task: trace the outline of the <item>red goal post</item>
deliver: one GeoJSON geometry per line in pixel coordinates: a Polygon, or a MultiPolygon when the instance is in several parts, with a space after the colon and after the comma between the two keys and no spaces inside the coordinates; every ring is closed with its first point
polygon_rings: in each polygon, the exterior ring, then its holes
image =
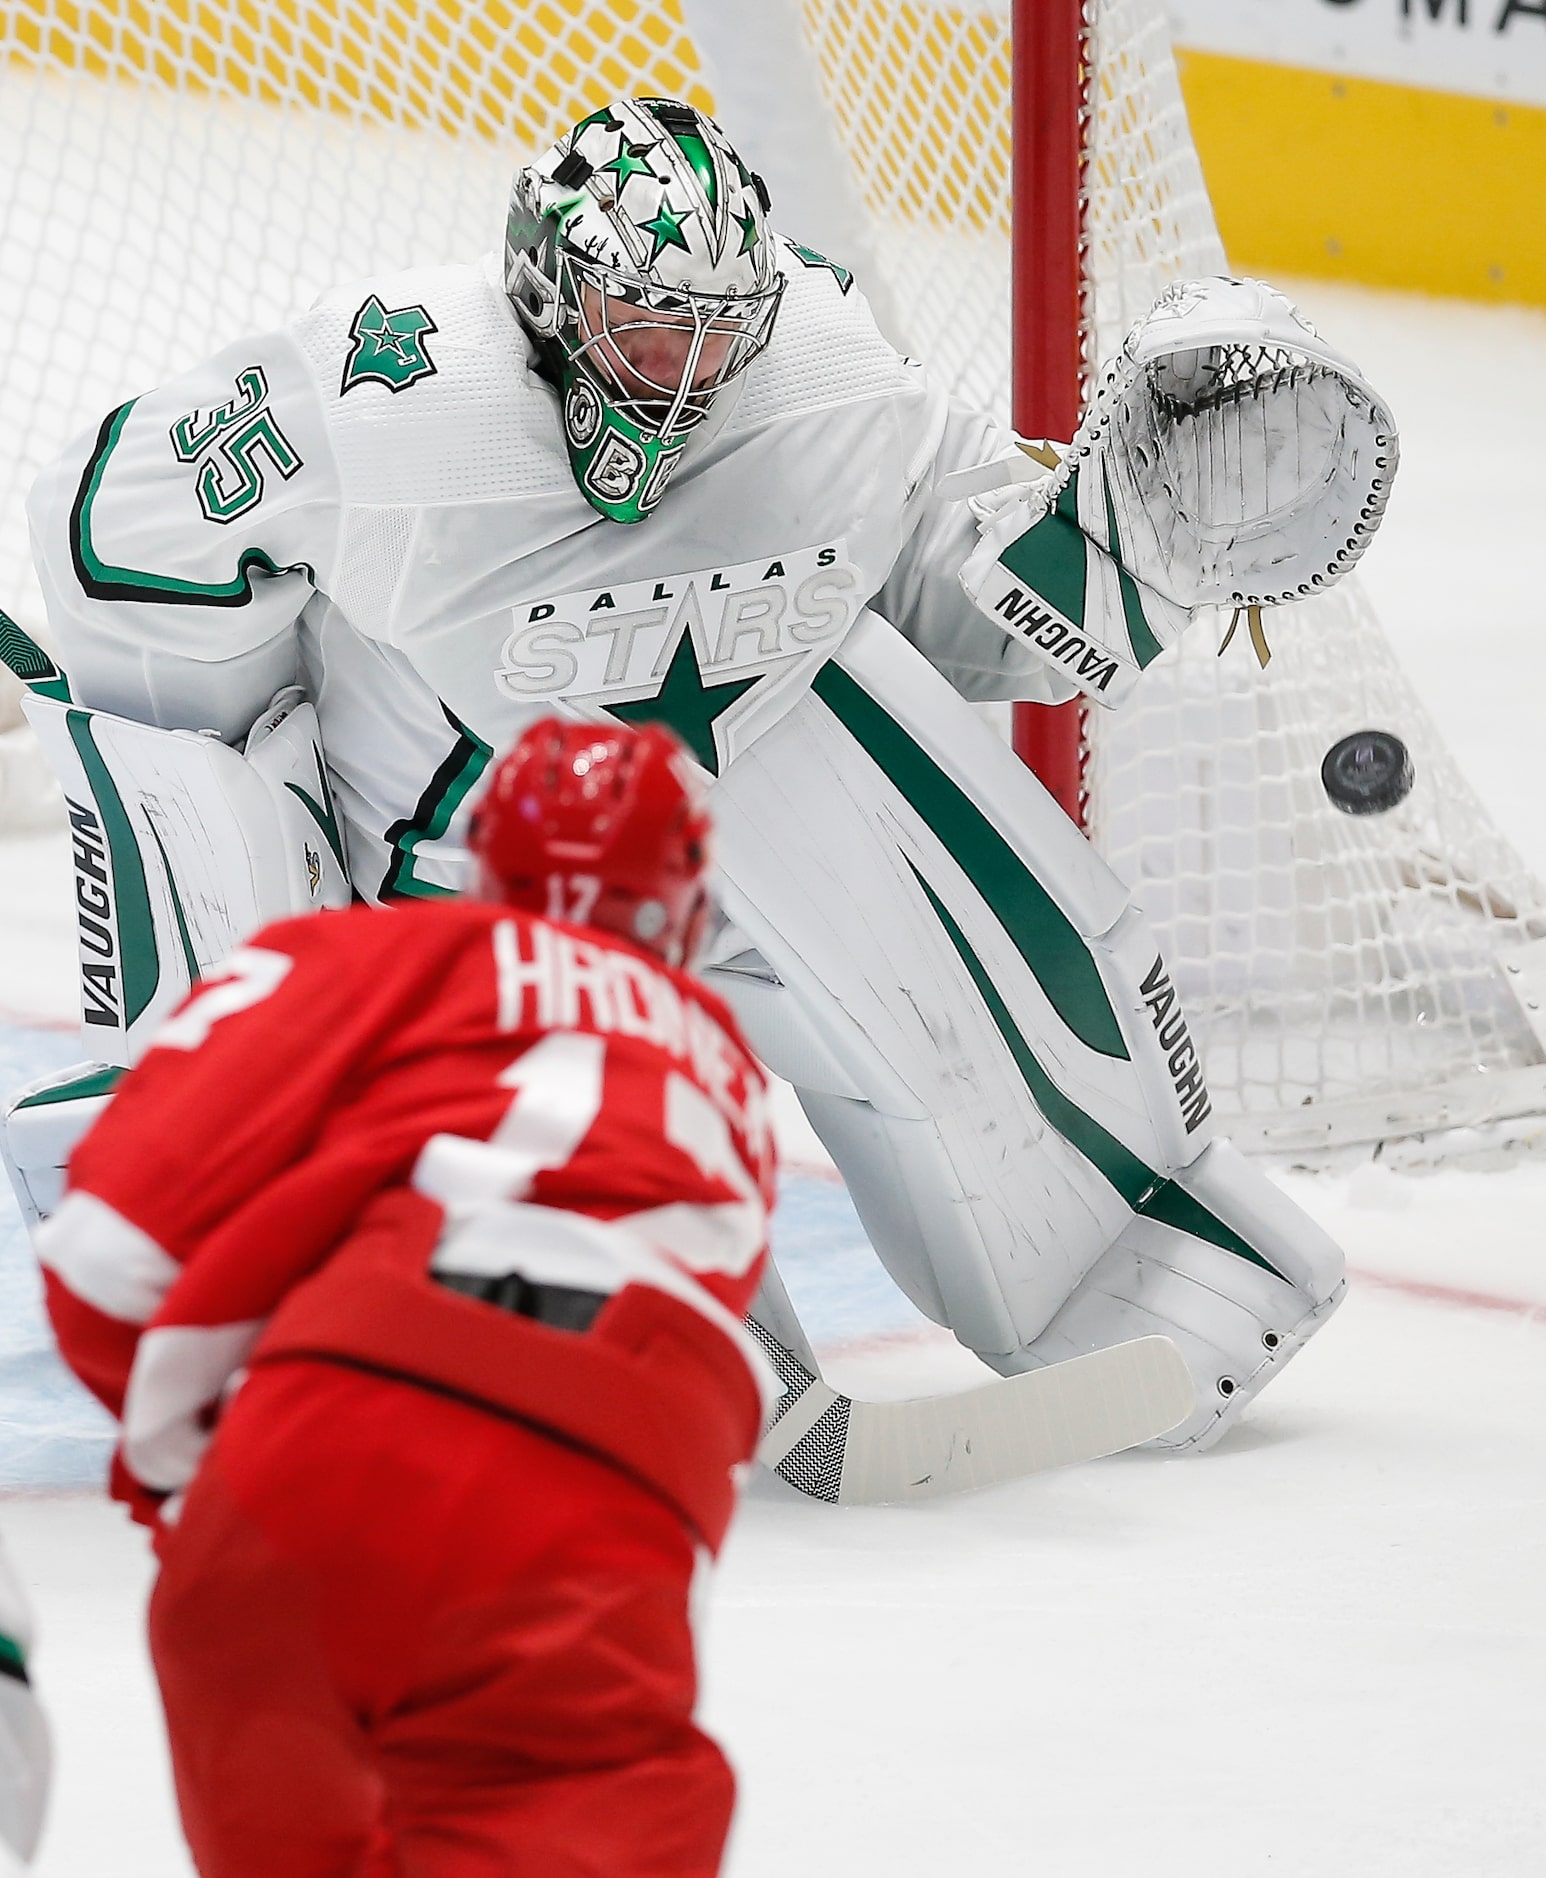
{"type": "MultiPolygon", "coordinates": [[[[1084,0],[1013,0],[1013,214],[1011,240],[1012,420],[1021,435],[1067,441],[1078,425],[1089,367],[1090,314],[1084,229],[1090,73],[1090,25],[1084,0]]],[[[1013,747],[1074,821],[1085,825],[1085,705],[1078,700],[1057,707],[1020,702],[1013,709],[1013,747]]]]}

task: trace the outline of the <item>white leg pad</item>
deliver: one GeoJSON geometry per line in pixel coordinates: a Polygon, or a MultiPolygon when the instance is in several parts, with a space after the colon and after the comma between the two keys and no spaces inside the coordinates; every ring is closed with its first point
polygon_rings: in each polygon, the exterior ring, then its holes
{"type": "Polygon", "coordinates": [[[1207,1203],[1215,1219],[1248,1230],[1251,1248],[1273,1271],[1159,1220],[1135,1216],[1034,1343],[1010,1357],[987,1354],[986,1361],[1007,1376],[1139,1336],[1168,1334],[1183,1351],[1198,1394],[1194,1417],[1151,1445],[1172,1450],[1207,1449],[1238,1420],[1246,1405],[1334,1311],[1346,1291],[1341,1252],[1264,1176],[1223,1141],[1215,1141],[1176,1183],[1207,1203]]]}
{"type": "Polygon", "coordinates": [[[124,1066],[138,1059],[156,1026],[186,994],[194,979],[264,923],[320,907],[346,904],[351,896],[344,849],[327,782],[314,709],[296,688],[280,694],[237,752],[211,734],[162,730],[33,691],[23,705],[64,791],[72,832],[84,1035],[101,1059],[124,1066]]]}
{"type": "Polygon", "coordinates": [[[30,1233],[56,1210],[63,1196],[68,1162],[75,1147],[105,1109],[122,1069],[97,1062],[86,1062],[37,1080],[7,1098],[0,1114],[0,1161],[8,1174],[21,1213],[30,1233]]]}
{"type": "MultiPolygon", "coordinates": [[[[1210,1170],[1240,1163],[1208,1154],[1212,1113],[1182,1012],[1153,938],[1122,884],[1029,774],[917,652],[881,620],[864,617],[805,697],[731,766],[715,792],[726,909],[735,925],[708,971],[771,1068],[790,1079],[844,1175],[877,1254],[917,1306],[1001,1368],[1040,1361],[1041,1341],[1108,1255],[1195,1240],[1217,1296],[1250,1312],[1261,1279],[1283,1292],[1282,1338],[1334,1291],[1341,1258],[1317,1228],[1248,1168],[1237,1178],[1210,1170]],[[1307,1290],[1269,1254],[1268,1247],[1301,1248],[1307,1290]]],[[[1242,1391],[1248,1386],[1240,1334],[1222,1339],[1242,1391]]],[[[1227,1373],[1199,1352],[1199,1393],[1227,1373]]]]}

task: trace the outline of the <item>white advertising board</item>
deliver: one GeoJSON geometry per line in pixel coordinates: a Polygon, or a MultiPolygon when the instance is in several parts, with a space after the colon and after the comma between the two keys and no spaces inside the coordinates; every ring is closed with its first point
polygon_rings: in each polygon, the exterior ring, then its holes
{"type": "Polygon", "coordinates": [[[1169,0],[1175,43],[1187,48],[1525,104],[1546,106],[1546,0],[1169,0]]]}

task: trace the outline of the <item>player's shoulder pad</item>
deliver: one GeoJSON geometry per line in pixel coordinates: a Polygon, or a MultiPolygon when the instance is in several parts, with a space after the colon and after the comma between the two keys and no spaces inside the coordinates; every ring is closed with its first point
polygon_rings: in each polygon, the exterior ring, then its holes
{"type": "Polygon", "coordinates": [[[409,506],[473,499],[505,499],[572,488],[552,394],[531,369],[530,347],[492,269],[486,263],[413,269],[365,278],[328,292],[291,329],[313,372],[328,420],[346,503],[409,506]]]}
{"type": "Polygon", "coordinates": [[[839,263],[781,235],[776,237],[785,289],[770,345],[751,367],[729,428],[745,429],[790,416],[865,400],[915,399],[925,395],[921,371],[900,356],[879,331],[868,304],[850,272],[839,263]]]}

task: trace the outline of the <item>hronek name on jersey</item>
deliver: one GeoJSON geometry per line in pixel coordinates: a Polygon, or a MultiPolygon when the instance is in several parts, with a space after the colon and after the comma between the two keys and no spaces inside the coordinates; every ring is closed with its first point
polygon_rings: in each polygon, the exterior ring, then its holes
{"type": "Polygon", "coordinates": [[[669,978],[637,957],[534,920],[523,930],[511,919],[496,925],[493,940],[501,1030],[569,1031],[584,1027],[604,1035],[620,1035],[644,1040],[685,1064],[716,1110],[746,1138],[759,1158],[766,1152],[772,1121],[761,1082],[748,1075],[746,1058],[708,1011],[681,994],[669,978]]]}
{"type": "Polygon", "coordinates": [[[663,682],[683,633],[690,634],[702,674],[759,672],[818,646],[836,644],[857,616],[861,597],[858,575],[840,542],[790,551],[731,566],[666,575],[521,603],[513,609],[514,628],[503,647],[496,683],[519,700],[569,695],[618,700],[651,696],[663,682]]]}

